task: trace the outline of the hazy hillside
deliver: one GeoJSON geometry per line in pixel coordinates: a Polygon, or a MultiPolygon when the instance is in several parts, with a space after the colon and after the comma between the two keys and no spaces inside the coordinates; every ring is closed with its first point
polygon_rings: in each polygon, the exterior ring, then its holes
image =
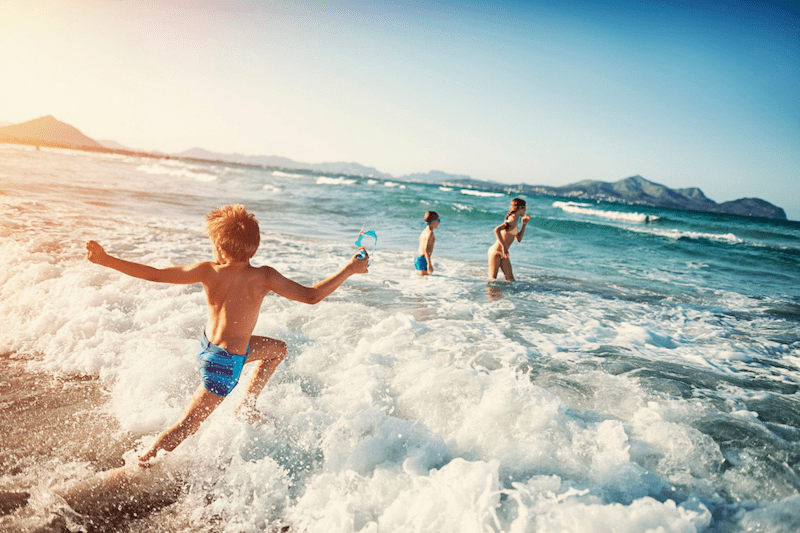
{"type": "Polygon", "coordinates": [[[663,185],[651,182],[637,175],[613,183],[588,180],[561,187],[537,186],[520,185],[518,191],[535,194],[564,197],[586,200],[670,208],[696,211],[724,213],[786,220],[786,215],[783,209],[763,200],[744,198],[719,204],[705,196],[699,188],[672,189],[663,185]]]}
{"type": "Polygon", "coordinates": [[[88,137],[74,127],[59,121],[49,115],[40,118],[14,125],[0,127],[0,139],[26,141],[34,142],[38,141],[76,148],[86,148],[93,149],[104,148],[101,144],[88,137]]]}
{"type": "Polygon", "coordinates": [[[221,161],[258,166],[305,170],[328,173],[336,173],[361,176],[392,177],[373,168],[364,166],[353,162],[335,162],[312,164],[299,162],[280,156],[249,156],[235,153],[231,154],[218,153],[199,148],[194,148],[174,155],[175,157],[199,159],[214,161],[221,161]]]}
{"type": "MultiPolygon", "coordinates": [[[[637,175],[614,182],[586,180],[562,187],[504,184],[491,181],[476,180],[466,175],[454,175],[434,170],[427,173],[410,174],[396,178],[390,175],[354,162],[336,162],[313,164],[298,162],[281,156],[252,156],[217,153],[200,148],[195,148],[169,157],[218,161],[257,166],[359,176],[366,176],[414,182],[420,182],[511,193],[562,197],[584,200],[733,214],[787,220],[783,209],[763,200],[755,198],[744,198],[719,204],[708,198],[697,187],[674,189],[649,181],[637,175]]],[[[133,152],[113,141],[96,142],[75,128],[48,115],[34,120],[14,125],[0,126],[0,142],[6,142],[54,146],[137,155],[162,158],[163,154],[133,152]]]]}

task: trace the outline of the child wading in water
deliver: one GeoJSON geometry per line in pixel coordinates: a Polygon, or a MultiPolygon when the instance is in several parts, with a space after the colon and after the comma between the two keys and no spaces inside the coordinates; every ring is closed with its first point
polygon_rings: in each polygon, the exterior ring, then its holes
{"type": "Polygon", "coordinates": [[[440,220],[438,214],[434,211],[427,211],[424,216],[425,227],[422,231],[419,237],[419,241],[418,254],[415,258],[415,267],[421,277],[432,273],[434,270],[431,258],[435,243],[435,236],[433,230],[439,226],[440,220]]]}
{"type": "Polygon", "coordinates": [[[490,279],[497,279],[498,269],[502,269],[507,281],[514,281],[508,250],[514,241],[522,242],[525,228],[530,218],[526,213],[526,203],[523,199],[515,198],[511,202],[509,211],[503,223],[493,230],[498,240],[488,249],[488,273],[490,279]]]}
{"type": "Polygon", "coordinates": [[[244,364],[254,363],[258,366],[249,385],[243,402],[236,410],[236,415],[252,422],[259,417],[254,405],[259,394],[286,354],[286,344],[281,340],[252,335],[264,297],[271,292],[298,302],[316,304],[332,293],[350,276],[368,272],[367,251],[363,260],[356,255],[336,274],[310,287],[303,286],[283,276],[272,267],[251,267],[250,262],[260,244],[260,232],[257,220],[240,205],[228,205],[211,211],[206,218],[206,232],[212,244],[214,261],[205,261],[191,265],[159,269],[109,256],[96,241],[87,241],[87,260],[114,269],[124,274],[149,281],[178,284],[202,283],[208,304],[208,318],[198,351],[202,382],[179,421],[159,435],[151,446],[139,459],[141,466],[149,466],[147,461],[155,457],[160,450],[171,451],[198,429],[201,424],[229,394],[237,383],[244,364]]]}

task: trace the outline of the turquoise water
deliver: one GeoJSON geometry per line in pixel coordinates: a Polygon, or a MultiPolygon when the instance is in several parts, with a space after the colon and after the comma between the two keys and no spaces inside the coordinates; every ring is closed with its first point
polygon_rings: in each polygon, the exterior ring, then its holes
{"type": "MultiPolygon", "coordinates": [[[[583,531],[796,531],[800,521],[800,223],[526,196],[530,220],[523,240],[510,248],[516,282],[487,284],[486,254],[513,195],[346,176],[329,176],[207,163],[131,158],[0,145],[0,204],[6,215],[0,223],[0,309],[8,324],[0,333],[0,351],[30,358],[30,367],[50,374],[90,375],[109,390],[108,401],[95,409],[109,413],[144,446],[179,415],[197,384],[192,353],[206,314],[200,287],[159,286],[128,279],[83,260],[83,241],[96,238],[112,254],[158,266],[189,263],[212,258],[201,229],[205,213],[219,204],[244,202],[261,223],[262,245],[253,263],[268,264],[301,283],[311,284],[337,271],[357,249],[353,243],[362,229],[375,229],[379,243],[368,275],[353,277],[323,303],[310,307],[268,296],[255,333],[286,339],[290,353],[258,401],[277,420],[254,428],[232,418],[237,399],[227,400],[196,436],[173,452],[196,461],[183,495],[168,518],[158,517],[161,531],[208,530],[210,516],[222,517],[217,531],[262,531],[277,523],[311,531],[583,531]],[[439,212],[433,276],[419,279],[412,266],[424,211],[439,212]]],[[[0,488],[28,488],[36,476],[41,494],[76,468],[66,457],[47,472],[1,473],[0,488]]],[[[145,530],[154,518],[146,517],[117,526],[145,530]]]]}

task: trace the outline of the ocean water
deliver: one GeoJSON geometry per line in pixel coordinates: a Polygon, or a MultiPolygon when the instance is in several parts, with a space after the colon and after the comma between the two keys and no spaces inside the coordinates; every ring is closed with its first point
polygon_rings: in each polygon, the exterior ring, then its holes
{"type": "Polygon", "coordinates": [[[257,401],[273,418],[251,426],[232,416],[243,392],[237,388],[196,434],[171,453],[170,461],[183,465],[177,501],[157,510],[112,518],[103,531],[514,532],[800,532],[800,223],[526,196],[531,219],[522,242],[510,248],[516,282],[487,283],[486,254],[512,195],[373,179],[284,172],[241,166],[103,155],[0,144],[0,359],[9,365],[0,388],[0,405],[7,428],[37,423],[36,440],[0,434],[0,491],[29,490],[30,505],[0,519],[0,529],[28,531],[58,522],[63,530],[91,530],[91,523],[65,509],[51,491],[130,459],[181,414],[198,383],[194,353],[207,313],[201,287],[151,284],[86,262],[83,242],[95,238],[112,254],[160,267],[212,259],[202,223],[210,208],[233,202],[246,204],[261,223],[262,244],[252,263],[269,265],[301,283],[312,284],[335,272],[355,253],[358,231],[374,228],[379,238],[369,274],[352,277],[316,307],[267,296],[255,333],[286,340],[289,354],[257,401]],[[439,212],[433,276],[418,278],[412,266],[424,211],[439,212]],[[58,398],[21,411],[18,399],[34,385],[58,398]],[[78,405],[65,420],[66,403],[78,405]]]}

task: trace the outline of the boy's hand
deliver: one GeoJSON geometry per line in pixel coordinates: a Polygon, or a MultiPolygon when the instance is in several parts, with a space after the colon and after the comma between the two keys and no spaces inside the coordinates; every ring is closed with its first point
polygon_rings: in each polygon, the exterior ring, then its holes
{"type": "Polygon", "coordinates": [[[353,273],[368,273],[369,255],[365,248],[362,247],[351,259],[349,265],[354,268],[353,273]]]}
{"type": "Polygon", "coordinates": [[[102,262],[107,255],[103,248],[100,244],[95,241],[87,241],[86,246],[86,258],[91,262],[97,264],[102,264],[102,262]]]}

